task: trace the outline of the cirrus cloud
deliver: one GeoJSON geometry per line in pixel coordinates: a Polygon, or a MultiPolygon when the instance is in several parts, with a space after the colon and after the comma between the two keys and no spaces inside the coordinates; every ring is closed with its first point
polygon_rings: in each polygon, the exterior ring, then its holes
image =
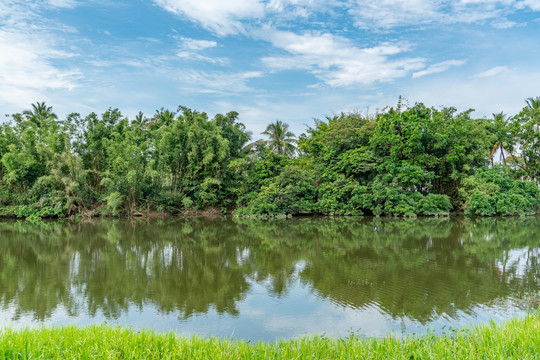
{"type": "Polygon", "coordinates": [[[427,68],[423,70],[413,73],[412,77],[414,78],[418,78],[424,76],[438,73],[443,72],[447,70],[452,67],[461,66],[465,64],[467,62],[464,60],[448,60],[442,62],[431,65],[427,68]]]}
{"type": "Polygon", "coordinates": [[[259,0],[207,0],[203,1],[197,0],[155,0],[155,3],[170,12],[184,16],[199,23],[204,27],[222,36],[245,32],[244,26],[241,21],[251,19],[263,17],[264,13],[264,3],[259,0]]]}
{"type": "MultiPolygon", "coordinates": [[[[314,0],[231,0],[227,1],[215,0],[153,0],[157,5],[168,11],[185,17],[200,24],[205,28],[221,36],[243,33],[247,33],[246,23],[254,20],[283,24],[288,21],[286,26],[293,27],[298,24],[293,20],[307,19],[314,14],[346,13],[349,17],[342,16],[342,20],[352,20],[357,27],[364,29],[388,29],[400,26],[418,26],[446,24],[489,22],[495,27],[502,28],[516,25],[505,17],[519,10],[532,11],[540,11],[540,0],[369,0],[334,0],[330,1],[314,0]]],[[[50,0],[57,2],[69,2],[72,0],[50,0]]]]}

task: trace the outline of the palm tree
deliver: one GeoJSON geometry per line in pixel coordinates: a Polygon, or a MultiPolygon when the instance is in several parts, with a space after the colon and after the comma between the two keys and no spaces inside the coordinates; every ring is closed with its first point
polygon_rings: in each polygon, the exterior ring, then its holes
{"type": "Polygon", "coordinates": [[[22,111],[24,116],[25,116],[27,121],[33,122],[39,127],[49,122],[57,119],[57,115],[52,111],[52,107],[46,105],[45,102],[37,102],[31,105],[32,109],[22,111]]]}
{"type": "Polygon", "coordinates": [[[133,122],[142,129],[146,129],[149,119],[145,117],[143,113],[140,110],[139,113],[135,116],[135,120],[133,122]]]}
{"type": "Polygon", "coordinates": [[[291,156],[295,154],[296,148],[295,144],[296,142],[294,133],[288,131],[289,125],[277,119],[275,123],[270,123],[262,134],[267,136],[270,138],[262,142],[270,149],[276,152],[281,155],[291,156]]]}
{"type": "Polygon", "coordinates": [[[296,143],[294,134],[288,130],[289,125],[277,119],[275,123],[270,123],[262,134],[266,135],[270,138],[266,140],[261,139],[248,144],[243,149],[244,152],[253,152],[257,153],[261,151],[265,148],[274,151],[280,155],[293,156],[296,150],[295,142],[296,143]]]}
{"type": "Polygon", "coordinates": [[[527,105],[530,109],[540,109],[540,97],[532,98],[534,97],[530,97],[526,99],[526,103],[527,105]]]}
{"type": "Polygon", "coordinates": [[[156,111],[156,115],[155,116],[160,123],[165,125],[169,125],[174,121],[176,113],[168,110],[169,109],[165,110],[164,111],[162,107],[160,111],[156,111]]]}
{"type": "Polygon", "coordinates": [[[508,126],[508,122],[507,115],[503,112],[498,113],[493,113],[492,125],[495,138],[495,142],[493,147],[491,153],[490,157],[492,165],[495,164],[493,158],[495,153],[500,149],[502,159],[505,166],[507,165],[506,160],[505,154],[505,150],[509,150],[512,151],[513,145],[513,139],[510,133],[508,126]]]}
{"type": "Polygon", "coordinates": [[[540,97],[537,96],[536,98],[530,97],[526,99],[526,102],[527,106],[531,112],[532,113],[532,117],[535,119],[537,127],[537,131],[539,131],[540,121],[540,97]]]}
{"type": "Polygon", "coordinates": [[[154,130],[162,126],[166,125],[170,125],[175,119],[175,117],[176,113],[162,107],[160,110],[156,110],[155,114],[152,118],[147,120],[146,124],[146,128],[154,130]]]}

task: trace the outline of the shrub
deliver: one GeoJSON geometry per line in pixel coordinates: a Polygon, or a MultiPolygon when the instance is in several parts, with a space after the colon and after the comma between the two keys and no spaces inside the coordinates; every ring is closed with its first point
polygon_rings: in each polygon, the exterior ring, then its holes
{"type": "Polygon", "coordinates": [[[479,169],[475,174],[463,180],[463,186],[458,190],[467,214],[484,216],[503,215],[507,216],[512,215],[519,215],[532,214],[539,209],[540,201],[540,191],[535,183],[512,178],[509,170],[501,166],[497,166],[487,169],[479,169]]]}
{"type": "Polygon", "coordinates": [[[431,216],[448,215],[452,209],[452,205],[450,199],[447,195],[433,194],[429,193],[420,202],[420,209],[423,214],[431,216]]]}
{"type": "Polygon", "coordinates": [[[104,215],[109,215],[118,216],[121,208],[124,202],[123,197],[119,192],[111,192],[105,199],[106,204],[102,211],[103,216],[104,215]]]}
{"type": "Polygon", "coordinates": [[[491,216],[497,214],[492,202],[493,197],[484,193],[480,191],[475,191],[470,198],[468,202],[469,205],[466,210],[466,214],[470,215],[491,216]]]}
{"type": "Polygon", "coordinates": [[[312,184],[312,179],[306,171],[298,167],[292,165],[287,167],[277,176],[276,176],[268,186],[263,186],[256,196],[248,203],[246,207],[235,211],[235,215],[243,216],[248,215],[265,215],[295,214],[310,213],[313,209],[316,196],[316,189],[312,184]]]}

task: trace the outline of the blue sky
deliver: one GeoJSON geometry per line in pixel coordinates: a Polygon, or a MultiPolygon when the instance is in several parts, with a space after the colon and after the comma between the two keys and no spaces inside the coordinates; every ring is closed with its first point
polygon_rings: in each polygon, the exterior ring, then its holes
{"type": "Polygon", "coordinates": [[[73,110],[85,115],[93,111],[101,113],[109,107],[117,107],[130,118],[140,110],[149,116],[162,107],[174,110],[181,104],[213,115],[235,110],[256,139],[269,122],[279,119],[289,123],[295,134],[300,134],[312,120],[344,111],[374,112],[388,105],[395,105],[400,94],[411,103],[419,101],[429,106],[455,106],[460,110],[474,108],[479,118],[501,110],[513,115],[523,107],[525,98],[540,96],[540,0],[132,0],[26,0],[0,0],[0,113],[9,114],[29,108],[32,102],[46,101],[61,118],[73,110]]]}

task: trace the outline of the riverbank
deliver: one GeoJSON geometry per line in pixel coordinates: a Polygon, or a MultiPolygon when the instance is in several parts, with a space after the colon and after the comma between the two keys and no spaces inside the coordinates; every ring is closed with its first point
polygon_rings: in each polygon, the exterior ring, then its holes
{"type": "Polygon", "coordinates": [[[162,210],[137,209],[116,214],[102,214],[99,209],[85,209],[69,216],[51,215],[41,216],[25,211],[26,207],[20,206],[5,206],[0,208],[0,219],[21,219],[38,220],[43,218],[52,219],[82,219],[105,218],[157,218],[180,217],[188,218],[197,217],[211,217],[232,216],[232,210],[222,211],[219,209],[210,207],[203,209],[187,209],[174,212],[162,210]]]}
{"type": "MultiPolygon", "coordinates": [[[[254,214],[248,215],[235,213],[229,209],[223,211],[217,208],[195,209],[182,210],[174,212],[162,210],[153,210],[143,209],[123,212],[116,214],[102,214],[97,209],[89,210],[84,210],[79,213],[68,216],[61,216],[55,215],[41,216],[33,214],[29,214],[21,211],[19,206],[6,206],[0,208],[0,219],[11,219],[28,220],[33,222],[45,219],[73,220],[107,218],[117,219],[128,218],[195,218],[202,217],[206,218],[229,217],[244,219],[288,219],[298,217],[304,218],[309,217],[348,218],[378,217],[387,218],[446,218],[455,216],[474,217],[479,216],[468,214],[464,211],[432,215],[411,215],[407,216],[385,215],[364,215],[311,213],[299,214],[254,214]]],[[[536,211],[532,213],[517,215],[501,215],[481,216],[484,217],[515,217],[540,216],[540,211],[536,211]]]]}
{"type": "Polygon", "coordinates": [[[31,359],[36,358],[59,359],[72,358],[121,359],[164,359],[175,358],[198,359],[265,359],[322,358],[326,359],[343,358],[384,359],[388,358],[405,359],[469,359],[476,358],[499,359],[505,358],[520,359],[538,358],[540,353],[540,316],[538,312],[519,319],[513,319],[501,324],[492,323],[461,330],[442,336],[429,335],[408,337],[399,340],[390,336],[381,339],[352,336],[342,339],[330,339],[318,336],[267,343],[260,342],[255,344],[248,342],[213,338],[207,339],[201,337],[183,338],[171,332],[162,334],[146,330],[138,332],[129,329],[102,325],[80,328],[73,326],[54,328],[15,330],[6,329],[0,332],[0,358],[18,358],[31,359]]]}

